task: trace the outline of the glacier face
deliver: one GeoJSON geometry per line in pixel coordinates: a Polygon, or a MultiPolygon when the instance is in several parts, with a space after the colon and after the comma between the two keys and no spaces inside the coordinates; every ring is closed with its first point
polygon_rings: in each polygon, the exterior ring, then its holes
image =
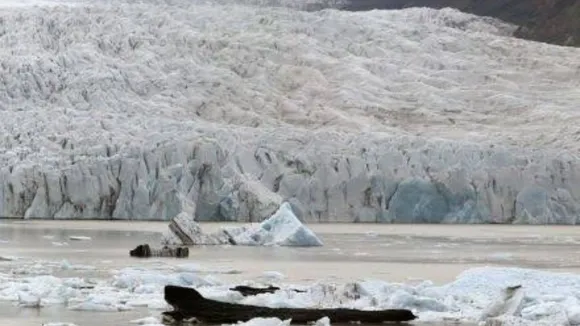
{"type": "Polygon", "coordinates": [[[168,219],[193,206],[198,220],[260,221],[272,214],[285,199],[303,221],[478,223],[576,223],[580,210],[580,169],[576,153],[579,148],[580,50],[524,41],[509,37],[514,27],[496,20],[468,15],[453,10],[407,9],[398,11],[346,12],[331,9],[310,11],[324,6],[338,6],[339,1],[309,2],[300,6],[294,1],[263,2],[259,1],[156,1],[81,1],[32,6],[0,6],[0,148],[0,216],[37,218],[168,219]]]}

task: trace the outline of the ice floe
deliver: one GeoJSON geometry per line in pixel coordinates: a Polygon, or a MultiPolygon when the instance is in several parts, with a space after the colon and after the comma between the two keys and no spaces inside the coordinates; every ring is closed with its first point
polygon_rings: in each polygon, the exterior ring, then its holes
{"type": "MultiPolygon", "coordinates": [[[[452,321],[478,323],[482,325],[574,325],[580,323],[580,275],[517,268],[485,267],[470,269],[460,274],[455,281],[442,285],[426,281],[411,283],[396,283],[380,280],[354,280],[348,283],[326,283],[298,284],[282,283],[283,275],[277,272],[267,271],[255,278],[247,280],[246,284],[258,286],[270,284],[274,281],[282,288],[277,293],[245,297],[229,289],[235,284],[229,284],[208,273],[209,269],[193,264],[176,266],[165,264],[154,268],[134,267],[111,271],[113,276],[99,280],[80,277],[58,277],[45,274],[32,275],[13,273],[0,274],[0,301],[11,301],[23,307],[41,308],[52,305],[61,305],[70,310],[117,312],[139,308],[150,309],[152,317],[133,322],[142,325],[155,325],[160,321],[156,317],[161,311],[169,308],[163,298],[163,287],[169,284],[194,287],[205,297],[229,302],[276,307],[342,307],[371,310],[375,309],[398,308],[410,309],[419,316],[419,321],[432,322],[452,321]],[[297,292],[293,289],[299,289],[305,292],[297,292]]],[[[34,262],[22,260],[17,263],[23,268],[40,265],[49,273],[59,262],[34,262]]],[[[279,325],[287,321],[267,319],[250,321],[244,324],[279,325]]],[[[321,320],[318,324],[325,325],[327,321],[321,320]]]]}
{"type": "Polygon", "coordinates": [[[85,236],[69,236],[69,240],[78,241],[87,241],[92,240],[91,237],[85,236]]]}
{"type": "Polygon", "coordinates": [[[291,322],[291,320],[282,320],[278,318],[254,318],[246,322],[240,322],[235,325],[240,326],[289,326],[291,322]]]}
{"type": "Polygon", "coordinates": [[[130,321],[131,324],[134,324],[148,326],[163,326],[161,318],[152,316],[151,317],[147,317],[135,320],[130,321]]]}

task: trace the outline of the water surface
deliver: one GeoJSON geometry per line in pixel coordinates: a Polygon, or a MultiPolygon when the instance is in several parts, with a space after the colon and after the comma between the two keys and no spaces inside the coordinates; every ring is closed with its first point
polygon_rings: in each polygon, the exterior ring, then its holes
{"type": "MultiPolygon", "coordinates": [[[[156,222],[31,221],[8,221],[0,223],[0,256],[12,256],[78,265],[91,265],[94,269],[54,269],[55,276],[77,276],[95,278],[110,278],[114,270],[136,266],[154,268],[161,265],[198,264],[210,274],[219,274],[220,279],[238,282],[259,277],[266,271],[278,271],[285,275],[285,282],[308,283],[315,281],[346,282],[364,278],[373,278],[396,282],[416,282],[427,279],[441,284],[452,281],[460,272],[475,266],[514,266],[580,273],[580,229],[570,226],[517,226],[489,225],[485,226],[425,225],[327,224],[310,226],[324,241],[325,247],[311,248],[206,246],[191,248],[189,259],[136,259],[128,256],[128,251],[141,243],[157,244],[160,239],[160,232],[167,228],[166,223],[156,222]],[[91,237],[89,241],[72,241],[71,236],[91,237]]],[[[130,320],[157,314],[161,311],[141,309],[121,313],[75,312],[59,306],[38,309],[22,308],[5,302],[0,304],[0,325],[37,326],[49,321],[62,321],[73,322],[80,326],[113,325],[129,325],[130,320]]],[[[0,273],[19,273],[17,260],[0,262],[0,273]]],[[[206,230],[214,230],[225,224],[203,224],[206,230]]]]}

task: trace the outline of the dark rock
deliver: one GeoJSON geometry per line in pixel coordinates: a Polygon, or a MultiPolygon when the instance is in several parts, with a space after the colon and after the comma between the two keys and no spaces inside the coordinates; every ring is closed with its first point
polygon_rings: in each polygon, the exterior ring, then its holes
{"type": "Polygon", "coordinates": [[[519,26],[514,36],[526,39],[561,45],[574,46],[580,46],[580,0],[448,0],[351,0],[343,9],[349,10],[398,9],[413,7],[427,7],[439,9],[449,7],[477,15],[493,17],[519,26]]]}
{"type": "MultiPolygon", "coordinates": [[[[247,286],[240,285],[233,288],[230,288],[230,290],[235,291],[240,293],[244,296],[254,296],[260,294],[270,293],[274,293],[280,289],[281,288],[277,287],[271,285],[265,288],[258,288],[247,286]]],[[[298,293],[302,293],[306,291],[294,289],[290,290],[298,293]]]]}
{"type": "Polygon", "coordinates": [[[138,245],[135,249],[130,250],[130,256],[133,257],[145,258],[154,257],[166,257],[185,258],[189,256],[189,247],[171,247],[165,246],[159,249],[153,249],[147,244],[138,245]]]}

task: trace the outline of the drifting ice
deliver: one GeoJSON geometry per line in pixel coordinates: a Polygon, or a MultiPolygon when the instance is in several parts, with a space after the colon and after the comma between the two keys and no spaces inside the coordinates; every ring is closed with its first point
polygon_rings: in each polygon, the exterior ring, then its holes
{"type": "Polygon", "coordinates": [[[295,216],[289,203],[285,202],[280,207],[270,218],[264,221],[256,228],[250,227],[246,227],[224,230],[228,234],[232,235],[233,242],[238,245],[263,245],[268,246],[272,245],[289,246],[301,246],[305,247],[322,246],[322,241],[295,216]]]}
{"type": "MultiPolygon", "coordinates": [[[[533,326],[540,325],[553,326],[576,325],[580,323],[580,300],[577,296],[580,291],[580,276],[571,274],[547,272],[515,268],[475,268],[460,274],[454,282],[440,286],[427,281],[417,284],[392,283],[376,280],[364,280],[343,284],[316,283],[309,285],[278,284],[283,289],[275,293],[245,297],[229,290],[233,284],[211,281],[213,277],[191,272],[184,272],[177,266],[164,265],[162,269],[151,270],[140,268],[126,268],[115,272],[114,279],[103,279],[89,289],[79,290],[79,280],[74,278],[61,278],[42,276],[17,276],[0,274],[0,301],[40,302],[42,306],[65,304],[68,309],[76,309],[106,311],[121,311],[137,307],[161,310],[168,308],[163,299],[163,287],[168,284],[195,287],[204,297],[231,302],[272,307],[340,307],[360,309],[378,309],[395,308],[412,309],[419,317],[418,321],[435,323],[452,320],[469,323],[482,322],[482,325],[520,325],[533,326]],[[305,292],[297,293],[286,288],[299,288],[305,292]]],[[[140,321],[154,323],[153,317],[140,321]]],[[[25,261],[18,264],[37,264],[37,262],[25,261]]]]}
{"type": "Polygon", "coordinates": [[[202,245],[228,244],[252,246],[270,246],[274,245],[285,246],[305,247],[322,246],[322,241],[296,217],[289,203],[284,202],[272,216],[261,223],[257,227],[251,226],[247,226],[231,228],[223,228],[215,234],[204,234],[197,222],[188,214],[182,213],[172,220],[169,229],[171,230],[164,236],[164,244],[202,245]]]}

